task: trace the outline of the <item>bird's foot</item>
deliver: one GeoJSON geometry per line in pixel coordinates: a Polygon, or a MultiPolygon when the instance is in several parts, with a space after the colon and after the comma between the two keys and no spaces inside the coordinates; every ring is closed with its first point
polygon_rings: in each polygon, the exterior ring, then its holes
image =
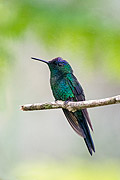
{"type": "Polygon", "coordinates": [[[69,100],[67,100],[65,101],[64,102],[65,107],[67,105],[68,105],[69,100]]]}

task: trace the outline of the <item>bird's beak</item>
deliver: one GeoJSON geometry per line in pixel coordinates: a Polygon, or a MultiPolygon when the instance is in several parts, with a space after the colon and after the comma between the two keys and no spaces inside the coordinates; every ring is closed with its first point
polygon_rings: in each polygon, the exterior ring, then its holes
{"type": "Polygon", "coordinates": [[[49,62],[44,60],[32,57],[30,58],[36,60],[46,63],[47,65],[49,62]]]}

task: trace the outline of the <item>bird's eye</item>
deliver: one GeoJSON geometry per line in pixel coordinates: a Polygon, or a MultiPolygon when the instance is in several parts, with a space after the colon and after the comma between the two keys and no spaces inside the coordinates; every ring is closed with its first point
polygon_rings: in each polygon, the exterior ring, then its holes
{"type": "Polygon", "coordinates": [[[58,66],[63,66],[65,64],[61,63],[58,63],[58,66]]]}

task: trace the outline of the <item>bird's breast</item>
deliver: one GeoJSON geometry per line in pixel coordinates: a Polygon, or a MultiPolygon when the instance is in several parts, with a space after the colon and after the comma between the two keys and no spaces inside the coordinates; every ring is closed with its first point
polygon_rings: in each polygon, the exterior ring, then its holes
{"type": "Polygon", "coordinates": [[[54,78],[56,77],[50,79],[51,87],[53,94],[56,100],[61,100],[66,101],[66,100],[70,98],[68,97],[72,97],[74,96],[72,91],[68,83],[67,78],[61,78],[63,77],[59,78],[54,78]]]}

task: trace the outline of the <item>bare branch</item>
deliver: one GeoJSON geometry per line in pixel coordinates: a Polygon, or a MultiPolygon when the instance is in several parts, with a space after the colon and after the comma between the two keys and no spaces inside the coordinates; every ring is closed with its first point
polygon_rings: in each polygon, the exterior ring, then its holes
{"type": "Polygon", "coordinates": [[[59,101],[47,103],[41,103],[29,104],[21,106],[21,110],[26,111],[40,110],[55,109],[61,108],[68,109],[70,111],[75,112],[77,110],[86,108],[90,108],[95,107],[108,105],[120,103],[120,95],[112,97],[96,100],[92,100],[84,101],[74,102],[68,101],[70,102],[59,101]]]}

